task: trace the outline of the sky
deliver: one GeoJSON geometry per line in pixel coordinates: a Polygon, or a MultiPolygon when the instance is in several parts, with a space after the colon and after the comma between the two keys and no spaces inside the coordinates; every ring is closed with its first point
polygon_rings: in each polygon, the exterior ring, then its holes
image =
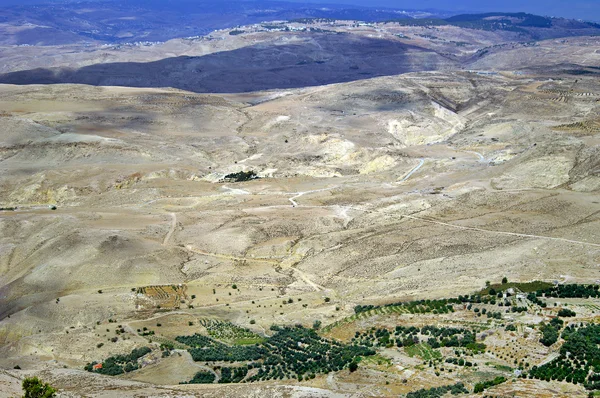
{"type": "MultiPolygon", "coordinates": [[[[287,1],[309,3],[350,4],[377,7],[384,7],[414,9],[423,9],[432,8],[456,12],[487,12],[494,11],[527,12],[540,15],[581,19],[591,21],[600,21],[600,0],[418,0],[341,0],[282,0],[287,1]]],[[[41,3],[46,3],[50,0],[0,0],[0,6],[7,5],[41,3]]],[[[164,0],[172,2],[178,0],[164,0]]]]}

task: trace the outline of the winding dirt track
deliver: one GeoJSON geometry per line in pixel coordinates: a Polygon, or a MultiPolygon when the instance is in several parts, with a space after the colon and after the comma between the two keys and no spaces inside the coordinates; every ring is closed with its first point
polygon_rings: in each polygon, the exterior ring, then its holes
{"type": "Polygon", "coordinates": [[[600,244],[580,241],[563,238],[544,236],[511,232],[489,230],[473,227],[460,226],[458,225],[418,217],[406,215],[401,215],[400,217],[412,219],[434,224],[442,225],[451,227],[459,229],[475,231],[479,232],[492,233],[504,235],[515,236],[527,238],[542,239],[566,242],[594,247],[600,247],[600,244]]]}
{"type": "Polygon", "coordinates": [[[420,159],[419,162],[419,164],[415,167],[404,177],[399,181],[397,182],[400,183],[407,181],[415,172],[416,172],[424,165],[425,161],[425,159],[420,159]]]}
{"type": "Polygon", "coordinates": [[[175,230],[177,223],[176,213],[170,213],[171,218],[171,222],[170,229],[166,235],[163,241],[163,245],[167,245],[171,239],[172,236],[175,230]]]}

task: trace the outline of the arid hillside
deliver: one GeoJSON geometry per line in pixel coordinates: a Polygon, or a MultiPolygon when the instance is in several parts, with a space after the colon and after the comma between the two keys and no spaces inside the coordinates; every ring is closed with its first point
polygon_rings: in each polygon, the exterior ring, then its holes
{"type": "Polygon", "coordinates": [[[596,388],[593,343],[599,317],[598,268],[600,258],[600,84],[596,76],[600,43],[593,37],[546,39],[528,44],[512,40],[514,32],[485,31],[451,25],[431,27],[382,24],[362,27],[350,22],[329,27],[340,32],[273,32],[254,26],[237,35],[217,31],[211,39],[175,40],[153,46],[92,48],[86,53],[75,47],[40,47],[38,60],[26,61],[34,52],[5,47],[6,63],[0,93],[0,398],[19,395],[21,379],[34,374],[52,383],[67,397],[149,396],[249,396],[272,397],[420,396],[433,387],[465,396],[584,397],[596,388]]]}

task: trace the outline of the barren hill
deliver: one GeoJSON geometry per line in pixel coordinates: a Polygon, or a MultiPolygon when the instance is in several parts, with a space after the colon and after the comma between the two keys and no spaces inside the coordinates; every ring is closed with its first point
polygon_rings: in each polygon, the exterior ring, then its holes
{"type": "Polygon", "coordinates": [[[445,23],[412,26],[397,23],[360,25],[352,21],[313,21],[277,27],[245,26],[238,35],[224,29],[202,39],[181,39],[145,46],[2,48],[5,62],[0,91],[0,396],[17,396],[21,379],[34,374],[55,385],[63,396],[234,396],[393,396],[453,391],[468,396],[494,395],[584,397],[596,379],[590,367],[598,347],[585,356],[569,340],[589,345],[599,319],[598,266],[600,259],[600,84],[597,78],[598,38],[585,36],[523,42],[514,30],[485,30],[445,23]]]}

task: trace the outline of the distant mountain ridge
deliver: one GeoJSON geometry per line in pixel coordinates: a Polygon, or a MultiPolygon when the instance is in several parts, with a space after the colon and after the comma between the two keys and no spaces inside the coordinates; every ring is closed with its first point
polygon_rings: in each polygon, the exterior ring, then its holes
{"type": "Polygon", "coordinates": [[[466,28],[486,30],[508,30],[525,32],[529,28],[549,28],[588,29],[600,29],[600,24],[575,20],[571,19],[548,17],[524,13],[509,13],[493,12],[495,13],[473,14],[462,14],[443,19],[421,18],[404,21],[396,21],[407,25],[428,26],[441,26],[448,25],[466,28]]]}
{"type": "Polygon", "coordinates": [[[36,5],[19,5],[0,8],[0,45],[56,45],[82,42],[111,43],[143,41],[164,41],[175,38],[205,35],[214,30],[269,21],[304,18],[353,19],[370,22],[419,17],[445,17],[451,14],[442,12],[383,9],[355,6],[314,4],[266,0],[232,1],[210,0],[168,2],[157,0],[144,1],[138,0],[108,1],[67,2],[36,5]]]}

